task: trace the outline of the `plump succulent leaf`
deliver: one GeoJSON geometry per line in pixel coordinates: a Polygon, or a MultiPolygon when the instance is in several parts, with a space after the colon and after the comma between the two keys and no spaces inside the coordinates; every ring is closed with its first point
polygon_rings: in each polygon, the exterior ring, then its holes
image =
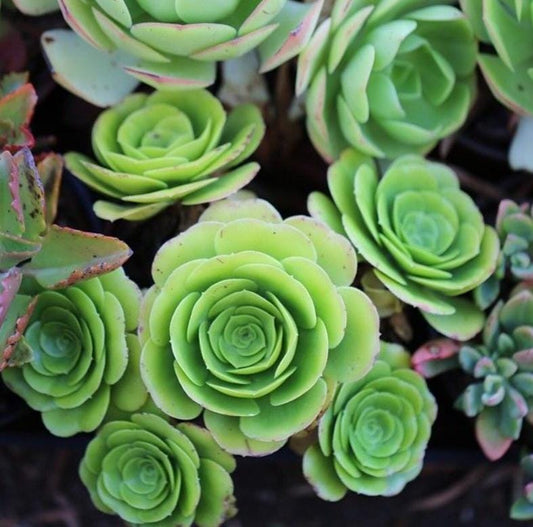
{"type": "Polygon", "coordinates": [[[27,15],[37,16],[47,14],[59,10],[58,0],[12,0],[14,5],[18,9],[23,13],[27,15]]]}

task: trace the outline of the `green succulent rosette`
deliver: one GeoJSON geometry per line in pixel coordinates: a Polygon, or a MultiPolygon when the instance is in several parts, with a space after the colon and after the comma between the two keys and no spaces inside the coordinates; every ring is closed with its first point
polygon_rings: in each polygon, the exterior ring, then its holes
{"type": "Polygon", "coordinates": [[[462,369],[476,379],[461,395],[456,404],[468,417],[476,417],[476,436],[485,454],[492,460],[500,458],[518,437],[522,428],[523,421],[533,410],[533,320],[533,287],[529,285],[519,285],[506,302],[499,301],[491,312],[482,335],[482,344],[470,343],[459,349],[459,362],[462,369]]]}
{"type": "Polygon", "coordinates": [[[154,414],[143,413],[132,415],[130,420],[116,421],[106,424],[89,444],[80,466],[80,477],[87,488],[96,507],[103,512],[117,515],[130,524],[154,527],[190,526],[193,522],[200,527],[216,527],[235,514],[233,484],[230,474],[235,468],[234,458],[220,449],[206,430],[192,424],[184,423],[173,426],[154,414]]]}
{"type": "Polygon", "coordinates": [[[140,372],[155,403],[167,414],[178,419],[194,419],[203,412],[204,422],[218,443],[229,452],[244,455],[266,455],[282,447],[290,436],[312,424],[326,405],[331,391],[337,382],[360,379],[370,368],[378,349],[379,320],[375,307],[364,293],[350,286],[355,276],[357,261],[349,242],[318,221],[302,215],[283,220],[275,209],[265,201],[254,199],[230,199],[211,205],[197,224],[164,245],[156,255],[153,265],[154,285],[147,295],[141,318],[143,348],[140,372]]]}
{"type": "Polygon", "coordinates": [[[525,481],[521,495],[513,504],[510,511],[510,518],[516,520],[529,520],[533,519],[533,454],[530,454],[523,457],[520,464],[525,481]]]}
{"type": "Polygon", "coordinates": [[[1,372],[3,379],[8,387],[23,398],[32,408],[41,412],[44,425],[55,435],[66,436],[95,430],[105,418],[113,397],[113,403],[126,411],[133,411],[137,400],[139,408],[147,401],[146,390],[124,394],[124,388],[115,393],[113,389],[121,380],[127,370],[129,354],[139,355],[139,344],[134,333],[138,324],[140,294],[136,285],[128,278],[120,267],[112,272],[60,290],[42,292],[38,295],[36,304],[23,337],[18,344],[32,359],[20,368],[9,368],[1,372]]]}
{"type": "Polygon", "coordinates": [[[359,381],[341,384],[335,393],[331,405],[319,421],[318,442],[308,448],[304,454],[303,463],[304,474],[319,496],[327,501],[337,501],[343,498],[348,490],[371,496],[392,496],[402,491],[406,484],[415,478],[421,471],[426,447],[431,433],[431,427],[436,418],[437,406],[423,378],[409,368],[409,354],[399,346],[383,343],[383,350],[371,371],[359,381]]]}
{"type": "Polygon", "coordinates": [[[465,341],[481,330],[484,318],[481,311],[470,301],[459,296],[472,290],[490,276],[495,268],[499,252],[499,240],[494,229],[484,224],[482,216],[472,199],[460,189],[457,177],[453,171],[444,165],[426,160],[418,156],[404,156],[394,161],[379,180],[377,166],[373,160],[352,150],[347,150],[328,171],[328,185],[334,201],[319,193],[311,194],[308,205],[312,215],[321,219],[337,231],[345,232],[365,260],[373,266],[375,275],[393,294],[406,303],[418,307],[430,325],[447,336],[465,341]]]}
{"type": "Polygon", "coordinates": [[[512,201],[507,199],[500,202],[496,222],[496,227],[502,247],[496,271],[491,277],[476,289],[476,301],[482,308],[486,308],[499,297],[501,281],[507,277],[516,282],[524,280],[533,280],[533,212],[531,204],[526,203],[519,205],[512,201]]]}
{"type": "Polygon", "coordinates": [[[410,0],[399,2],[384,0],[336,0],[330,17],[319,26],[305,50],[299,55],[297,85],[297,94],[306,91],[307,127],[313,145],[327,161],[335,160],[345,148],[352,147],[370,156],[389,159],[410,153],[425,154],[442,138],[457,130],[465,121],[475,93],[476,39],[467,18],[447,0],[410,0]]]}
{"type": "Polygon", "coordinates": [[[315,26],[323,2],[302,3],[291,0],[211,0],[207,3],[191,0],[82,0],[59,0],[59,5],[66,21],[74,31],[92,46],[104,52],[120,52],[117,57],[122,70],[142,81],[156,87],[164,86],[182,89],[205,87],[214,82],[217,62],[235,58],[254,50],[259,54],[262,72],[272,69],[298,54],[308,41],[315,26]]]}
{"type": "Polygon", "coordinates": [[[65,157],[67,167],[80,179],[92,188],[118,201],[99,201],[94,204],[97,216],[113,221],[117,219],[145,220],[177,201],[190,205],[209,202],[223,198],[249,183],[260,169],[256,162],[240,164],[256,150],[264,134],[265,126],[259,108],[249,104],[239,106],[228,115],[218,100],[206,90],[196,90],[189,92],[156,92],[150,95],[136,94],[127,97],[123,102],[101,114],[94,125],[92,137],[93,148],[99,164],[87,157],[77,153],[68,153],[65,157]]]}
{"type": "Polygon", "coordinates": [[[522,1],[510,0],[459,0],[461,7],[470,20],[477,36],[481,42],[492,45],[495,53],[479,53],[478,61],[483,74],[493,94],[503,105],[520,114],[533,114],[533,5],[531,0],[522,1]]]}

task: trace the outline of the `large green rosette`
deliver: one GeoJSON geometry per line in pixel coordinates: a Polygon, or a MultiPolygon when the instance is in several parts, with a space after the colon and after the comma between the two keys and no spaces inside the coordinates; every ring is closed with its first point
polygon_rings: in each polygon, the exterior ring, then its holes
{"type": "Polygon", "coordinates": [[[496,267],[499,251],[499,239],[494,229],[484,224],[482,215],[471,198],[459,188],[459,182],[454,172],[444,165],[426,160],[418,156],[405,156],[394,161],[379,180],[377,166],[373,160],[350,149],[328,171],[328,184],[334,203],[327,197],[319,193],[310,194],[309,205],[311,213],[341,232],[346,232],[356,248],[373,267],[375,275],[393,294],[406,303],[418,307],[429,323],[443,334],[461,340],[467,340],[481,330],[484,319],[482,312],[470,301],[459,296],[472,290],[490,276],[496,267]]]}
{"type": "Polygon", "coordinates": [[[92,135],[93,149],[99,163],[77,153],[68,153],[65,158],[68,169],[93,189],[118,201],[96,201],[95,211],[98,216],[113,221],[118,219],[145,220],[177,201],[190,205],[209,202],[223,198],[248,184],[260,169],[256,162],[240,164],[256,150],[264,134],[265,126],[259,109],[251,104],[241,105],[227,115],[219,100],[204,89],[189,92],[156,92],[152,94],[135,94],[128,97],[121,103],[101,114],[94,125],[92,135]]]}
{"type": "Polygon", "coordinates": [[[19,368],[10,368],[2,371],[3,380],[8,387],[23,398],[32,408],[41,412],[44,425],[54,434],[60,436],[70,436],[76,433],[93,431],[103,422],[111,403],[125,411],[133,411],[132,402],[138,401],[138,408],[145,404],[147,397],[144,389],[130,391],[128,398],[120,391],[115,394],[113,389],[121,380],[127,370],[129,354],[137,356],[139,346],[135,333],[138,323],[140,294],[136,285],[126,277],[123,270],[119,268],[111,273],[79,283],[61,290],[41,292],[38,296],[36,305],[26,330],[18,346],[23,347],[33,359],[19,368]]]}
{"type": "Polygon", "coordinates": [[[408,353],[397,346],[384,343],[384,352],[379,355],[375,365],[369,373],[359,381],[342,384],[336,392],[331,405],[319,421],[318,442],[306,450],[303,461],[304,474],[320,497],[329,501],[338,501],[349,491],[372,496],[392,496],[402,491],[406,484],[415,478],[421,471],[426,447],[437,410],[435,401],[422,377],[408,368],[409,358],[408,353]]]}
{"type": "Polygon", "coordinates": [[[194,524],[200,527],[216,527],[235,514],[233,484],[230,474],[235,468],[235,462],[232,456],[222,451],[206,430],[195,425],[183,423],[173,426],[154,414],[143,413],[132,415],[130,420],[116,421],[106,424],[89,444],[80,466],[80,477],[88,489],[94,504],[102,512],[118,515],[129,524],[156,527],[178,527],[194,524]]]}
{"type": "Polygon", "coordinates": [[[327,402],[336,382],[360,379],[370,368],[378,349],[378,317],[375,307],[361,291],[350,287],[356,272],[356,256],[349,242],[318,221],[304,216],[296,216],[283,220],[275,209],[265,201],[253,199],[231,199],[211,205],[196,225],[165,244],[156,255],[153,265],[154,286],[148,291],[141,317],[141,339],[144,344],[141,361],[141,374],[154,401],[166,414],[179,419],[193,419],[203,413],[205,423],[217,442],[226,450],[240,455],[265,455],[281,448],[289,437],[313,423],[327,402]]]}
{"type": "Polygon", "coordinates": [[[313,145],[327,161],[335,160],[344,149],[350,146],[370,156],[391,159],[407,153],[425,154],[440,140],[455,131],[464,123],[475,94],[476,40],[468,19],[447,0],[336,0],[329,18],[319,26],[305,50],[299,55],[297,85],[297,94],[306,91],[307,127],[313,145]]]}

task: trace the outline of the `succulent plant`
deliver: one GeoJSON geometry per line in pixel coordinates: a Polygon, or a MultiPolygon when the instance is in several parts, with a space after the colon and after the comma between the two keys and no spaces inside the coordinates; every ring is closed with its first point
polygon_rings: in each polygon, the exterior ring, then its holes
{"type": "Polygon", "coordinates": [[[514,283],[523,280],[533,280],[533,210],[531,204],[524,204],[520,206],[511,200],[505,199],[500,203],[496,220],[496,228],[502,247],[496,271],[489,279],[479,286],[476,292],[476,300],[481,307],[485,308],[495,301],[500,292],[500,283],[507,275],[514,283]]]}
{"type": "Polygon", "coordinates": [[[37,100],[37,96],[33,87],[28,81],[28,73],[12,73],[3,76],[0,82],[0,150],[7,150],[14,152],[26,146],[31,148],[34,143],[34,139],[29,129],[29,126],[37,100]]]}
{"type": "Polygon", "coordinates": [[[510,511],[510,517],[515,520],[529,520],[533,519],[533,454],[530,454],[523,457],[520,464],[527,483],[523,486],[522,494],[513,504],[510,511]]]}
{"type": "MultiPolygon", "coordinates": [[[[109,71],[114,78],[129,75],[155,87],[186,89],[205,87],[215,82],[216,62],[238,57],[256,49],[260,56],[262,72],[270,70],[298,54],[308,41],[317,22],[323,0],[311,3],[302,3],[292,0],[233,0],[202,2],[187,0],[127,0],[58,0],[65,19],[74,31],[100,52],[85,58],[89,68],[95,67],[105,53],[115,53],[117,65],[114,71],[109,71]]],[[[44,34],[45,53],[50,50],[47,39],[60,44],[49,56],[58,81],[84,95],[95,96],[94,86],[87,85],[90,81],[79,68],[73,67],[74,55],[83,49],[61,49],[70,38],[66,32],[55,30],[44,34]]],[[[108,89],[114,90],[113,82],[107,79],[108,89]]],[[[103,84],[103,79],[96,78],[91,82],[103,84]]]]}
{"type": "Polygon", "coordinates": [[[34,301],[35,294],[45,289],[62,288],[79,280],[101,274],[119,267],[131,254],[127,245],[117,239],[47,224],[53,220],[57,200],[59,161],[53,156],[43,159],[39,166],[48,183],[49,193],[44,189],[29,149],[24,149],[14,155],[6,151],[0,154],[0,348],[3,352],[0,362],[0,370],[17,362],[12,355],[27,323],[34,301]],[[51,199],[45,208],[45,193],[51,199]],[[24,293],[16,295],[22,286],[24,293]]]}
{"type": "MultiPolygon", "coordinates": [[[[3,380],[8,387],[23,398],[32,408],[41,412],[44,424],[54,435],[69,436],[81,431],[89,432],[97,428],[103,420],[109,407],[112,386],[118,382],[124,374],[128,363],[128,346],[137,346],[133,332],[137,329],[139,311],[140,293],[134,283],[127,278],[121,268],[112,272],[57,291],[45,291],[39,294],[25,332],[17,344],[31,359],[19,368],[8,368],[2,372],[3,380]]],[[[139,406],[145,403],[146,396],[145,392],[139,406]]]]}
{"type": "Polygon", "coordinates": [[[253,162],[237,166],[256,149],[264,134],[265,126],[260,112],[254,105],[241,105],[227,115],[220,102],[205,89],[186,92],[156,92],[150,95],[142,94],[131,95],[118,105],[102,113],[93,127],[93,148],[100,165],[80,154],[70,153],[65,156],[67,167],[80,179],[97,191],[117,199],[119,203],[100,201],[94,205],[97,216],[111,220],[122,219],[137,220],[146,219],[177,201],[188,205],[208,202],[225,197],[248,183],[259,170],[259,165],[253,162]]]}
{"type": "Polygon", "coordinates": [[[406,484],[420,473],[426,448],[437,411],[435,400],[429,391],[423,378],[409,368],[409,355],[401,346],[382,343],[382,350],[372,370],[359,381],[341,384],[336,391],[330,406],[319,421],[318,442],[306,450],[303,461],[304,474],[320,497],[329,501],[338,501],[350,490],[361,494],[390,496],[400,493],[406,484]]]}
{"type": "Polygon", "coordinates": [[[499,301],[491,312],[484,329],[482,344],[468,343],[459,350],[459,362],[463,370],[476,378],[476,382],[468,386],[455,405],[464,411],[466,415],[472,417],[476,416],[476,436],[485,454],[491,459],[498,459],[506,452],[513,440],[517,439],[520,433],[523,420],[533,408],[533,355],[531,351],[533,347],[533,286],[529,285],[518,285],[506,302],[499,301]]]}
{"type": "Polygon", "coordinates": [[[37,16],[42,15],[53,12],[59,10],[58,0],[12,0],[14,5],[23,13],[27,15],[37,16]]]}
{"type": "Polygon", "coordinates": [[[320,222],[304,216],[294,216],[283,221],[278,212],[266,201],[239,197],[218,202],[210,206],[197,224],[162,246],[153,262],[154,285],[147,294],[141,320],[143,349],[141,363],[142,376],[155,403],[168,415],[181,419],[193,419],[203,411],[204,422],[218,443],[226,450],[240,455],[265,455],[281,448],[289,437],[312,424],[327,403],[328,395],[336,382],[360,379],[370,368],[379,347],[378,335],[379,321],[375,307],[361,291],[351,287],[357,264],[355,254],[348,241],[320,222]]]}
{"type": "Polygon", "coordinates": [[[326,160],[331,161],[337,158],[344,149],[350,146],[368,155],[383,158],[394,158],[407,153],[425,154],[441,139],[456,130],[464,123],[475,93],[474,71],[476,62],[477,46],[473,31],[466,17],[446,0],[408,0],[403,2],[384,0],[336,0],[329,18],[319,26],[308,45],[298,58],[297,94],[306,91],[307,129],[314,146],[326,160]]]}
{"type": "Polygon", "coordinates": [[[530,1],[498,0],[459,0],[461,7],[470,19],[477,37],[484,43],[492,45],[497,54],[484,52],[479,55],[478,61],[484,77],[495,97],[503,104],[514,111],[521,114],[525,113],[533,115],[533,9],[530,1]]]}
{"type": "Polygon", "coordinates": [[[184,423],[173,426],[154,414],[134,414],[129,421],[117,421],[106,424],[89,444],[80,466],[80,477],[88,489],[95,506],[104,513],[117,514],[129,524],[158,527],[190,526],[193,522],[200,527],[216,527],[235,514],[232,480],[230,474],[235,468],[234,458],[220,449],[206,430],[192,424],[184,423]]]}
{"type": "Polygon", "coordinates": [[[494,229],[485,225],[482,216],[472,199],[460,190],[458,180],[454,172],[444,165],[426,160],[418,156],[403,156],[392,163],[378,182],[378,169],[373,160],[350,149],[328,171],[328,183],[334,202],[320,193],[312,193],[309,199],[309,209],[313,216],[320,218],[338,231],[345,231],[356,248],[373,267],[375,275],[397,297],[408,304],[418,307],[430,325],[449,337],[465,340],[479,332],[483,323],[483,314],[471,301],[457,297],[473,289],[491,275],[496,265],[499,251],[498,237],[494,229]]]}

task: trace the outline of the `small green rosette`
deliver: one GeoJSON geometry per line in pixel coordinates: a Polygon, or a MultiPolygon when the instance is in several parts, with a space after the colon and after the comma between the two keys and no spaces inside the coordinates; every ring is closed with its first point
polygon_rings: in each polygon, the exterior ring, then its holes
{"type": "Polygon", "coordinates": [[[152,94],[135,94],[128,97],[121,103],[101,114],[94,125],[92,136],[93,148],[99,164],[79,153],[68,153],[65,158],[67,168],[91,188],[116,200],[95,202],[95,212],[99,217],[113,221],[118,219],[145,220],[178,201],[188,205],[206,203],[226,197],[249,183],[259,170],[259,165],[253,162],[240,164],[256,150],[264,134],[265,126],[259,109],[251,104],[241,105],[227,115],[219,100],[204,89],[188,92],[156,92],[152,94]]]}
{"type": "Polygon", "coordinates": [[[371,371],[359,381],[342,384],[336,392],[331,405],[319,421],[318,442],[307,449],[303,459],[304,474],[319,496],[327,501],[337,501],[343,498],[348,490],[370,496],[391,496],[397,494],[421,472],[426,447],[437,412],[436,404],[423,378],[409,368],[409,355],[400,346],[383,343],[383,350],[371,371]]]}
{"type": "Polygon", "coordinates": [[[179,419],[193,419],[203,413],[205,423],[217,442],[229,452],[244,455],[265,455],[280,449],[290,436],[303,430],[317,419],[337,382],[360,379],[371,367],[378,349],[379,320],[375,307],[364,293],[350,286],[356,273],[356,256],[348,240],[332,231],[323,223],[305,216],[296,216],[283,220],[275,209],[263,200],[234,198],[211,205],[197,224],[164,245],[156,255],[153,265],[154,286],[147,294],[141,317],[143,350],[141,360],[141,374],[154,401],[166,414],[179,419]]]}
{"type": "Polygon", "coordinates": [[[222,451],[206,430],[195,425],[184,423],[174,426],[154,414],[140,413],[132,415],[130,420],[116,421],[106,424],[89,444],[80,466],[80,477],[87,488],[96,507],[103,512],[117,515],[130,524],[154,527],[185,527],[194,524],[200,527],[216,527],[235,514],[233,484],[230,474],[235,468],[235,462],[232,456],[222,451]]]}
{"type": "Polygon", "coordinates": [[[510,0],[459,0],[461,7],[469,18],[480,41],[493,46],[495,53],[484,52],[479,54],[478,61],[483,75],[495,97],[504,105],[516,113],[533,115],[533,3],[529,0],[522,1],[510,0]]]}
{"type": "Polygon", "coordinates": [[[499,240],[495,229],[484,224],[482,215],[471,198],[459,188],[458,178],[450,168],[414,155],[402,157],[393,162],[379,180],[377,167],[373,159],[348,149],[328,171],[328,185],[334,201],[319,193],[311,194],[308,205],[312,215],[321,219],[340,232],[345,232],[366,261],[373,266],[376,277],[400,300],[419,308],[430,325],[448,337],[466,341],[480,331],[484,320],[482,312],[469,300],[459,296],[472,290],[492,274],[496,266],[499,253],[499,240]]]}
{"type": "Polygon", "coordinates": [[[34,409],[41,412],[43,421],[48,430],[58,436],[70,436],[80,432],[89,432],[94,430],[102,423],[111,405],[128,413],[142,407],[147,401],[146,390],[139,383],[131,382],[132,377],[139,379],[138,371],[127,371],[129,355],[138,363],[139,345],[135,332],[138,324],[140,293],[136,285],[128,278],[120,267],[112,272],[60,290],[41,292],[37,298],[37,302],[24,335],[18,344],[32,359],[19,368],[9,368],[1,372],[4,382],[13,391],[19,395],[34,409]],[[126,395],[123,388],[117,390],[121,381],[131,388],[126,395]]]}
{"type": "Polygon", "coordinates": [[[320,25],[299,58],[296,92],[303,93],[306,89],[307,129],[314,146],[327,161],[334,161],[345,148],[352,147],[369,156],[392,159],[408,153],[425,154],[442,138],[454,132],[464,123],[475,96],[475,72],[477,45],[473,30],[467,18],[447,0],[336,0],[329,18],[320,25]]]}

